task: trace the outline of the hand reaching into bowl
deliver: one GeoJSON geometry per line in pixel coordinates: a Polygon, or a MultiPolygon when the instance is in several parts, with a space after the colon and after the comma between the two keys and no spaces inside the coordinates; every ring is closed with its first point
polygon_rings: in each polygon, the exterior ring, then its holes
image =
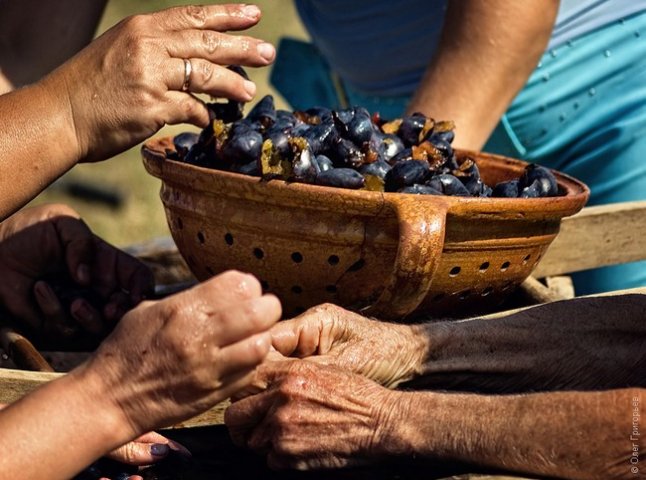
{"type": "Polygon", "coordinates": [[[262,15],[257,7],[248,5],[179,6],[152,14],[129,17],[105,33],[71,59],[42,80],[30,86],[0,97],[0,116],[3,120],[3,130],[0,135],[0,193],[4,200],[0,208],[0,218],[4,218],[29,200],[45,186],[78,162],[102,160],[135,145],[156,132],[166,124],[189,123],[204,127],[210,119],[204,103],[192,94],[200,93],[242,101],[249,101],[255,95],[256,85],[224,67],[228,65],[265,66],[273,61],[275,50],[270,44],[252,37],[231,35],[223,32],[243,30],[256,24],[262,15]],[[23,168],[15,168],[18,160],[23,168]]]}

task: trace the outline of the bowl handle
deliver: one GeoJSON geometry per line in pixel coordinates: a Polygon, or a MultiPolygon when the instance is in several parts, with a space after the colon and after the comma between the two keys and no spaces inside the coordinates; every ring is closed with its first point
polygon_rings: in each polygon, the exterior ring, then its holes
{"type": "Polygon", "coordinates": [[[435,208],[429,209],[428,204],[417,196],[410,198],[404,196],[386,201],[397,215],[399,227],[399,243],[392,274],[386,287],[374,304],[364,309],[362,313],[379,318],[394,320],[401,319],[412,313],[421,303],[429,291],[433,277],[439,265],[444,243],[446,219],[448,204],[437,198],[432,198],[435,208]]]}

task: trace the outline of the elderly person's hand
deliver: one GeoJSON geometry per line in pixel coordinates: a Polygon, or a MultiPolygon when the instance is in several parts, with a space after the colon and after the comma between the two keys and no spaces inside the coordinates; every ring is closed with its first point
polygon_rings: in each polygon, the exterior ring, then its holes
{"type": "Polygon", "coordinates": [[[225,413],[225,421],[233,441],[238,446],[250,448],[258,453],[267,455],[268,465],[275,470],[287,468],[303,470],[354,466],[393,452],[397,448],[390,438],[388,430],[390,413],[399,393],[385,388],[361,376],[329,366],[302,361],[285,362],[267,362],[260,367],[258,373],[268,385],[267,391],[243,399],[232,404],[225,413]]]}
{"type": "Polygon", "coordinates": [[[427,349],[426,336],[418,334],[417,327],[371,320],[332,304],[324,304],[310,309],[298,317],[278,323],[272,330],[272,344],[279,353],[286,356],[293,356],[339,367],[365,376],[385,386],[393,387],[402,382],[410,379],[420,373],[427,349]]]}
{"type": "Polygon", "coordinates": [[[139,261],[105,242],[93,234],[75,211],[64,205],[43,205],[18,212],[0,224],[0,276],[3,280],[0,284],[0,302],[7,311],[33,334],[51,341],[72,339],[81,332],[97,338],[108,333],[120,317],[152,291],[153,277],[149,269],[139,261]],[[80,295],[74,299],[74,289],[68,305],[64,305],[54,292],[56,278],[71,278],[72,283],[101,303],[101,311],[80,295]]]}
{"type": "Polygon", "coordinates": [[[258,23],[261,13],[255,5],[229,5],[185,6],[172,8],[155,13],[127,18],[102,35],[45,80],[45,87],[60,92],[60,100],[67,105],[71,130],[77,143],[79,159],[91,161],[104,159],[149,137],[166,124],[190,123],[202,127],[208,124],[209,116],[204,103],[192,94],[204,93],[214,97],[225,97],[240,101],[250,101],[255,94],[256,85],[224,67],[231,64],[250,66],[265,66],[273,61],[275,54],[273,46],[261,40],[247,36],[234,36],[223,32],[246,29],[258,23]]]}

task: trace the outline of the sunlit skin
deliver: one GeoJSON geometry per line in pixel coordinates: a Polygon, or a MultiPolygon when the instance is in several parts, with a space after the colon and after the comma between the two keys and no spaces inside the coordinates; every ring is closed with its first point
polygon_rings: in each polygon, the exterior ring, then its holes
{"type": "Polygon", "coordinates": [[[395,458],[453,461],[521,474],[581,479],[630,478],[634,443],[642,456],[646,445],[641,435],[631,435],[635,410],[640,417],[646,397],[646,294],[559,302],[497,319],[432,323],[410,326],[373,321],[331,305],[316,307],[295,319],[280,323],[272,329],[273,345],[278,352],[260,368],[256,383],[238,394],[238,401],[227,410],[225,419],[234,442],[266,456],[270,468],[321,469],[367,464],[395,458]],[[426,391],[392,390],[381,385],[395,386],[403,385],[426,391]],[[280,354],[297,358],[277,358],[280,354]]]}

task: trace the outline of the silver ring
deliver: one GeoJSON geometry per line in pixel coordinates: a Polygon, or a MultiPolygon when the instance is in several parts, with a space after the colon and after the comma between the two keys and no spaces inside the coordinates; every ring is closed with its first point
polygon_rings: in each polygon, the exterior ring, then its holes
{"type": "Polygon", "coordinates": [[[191,82],[192,69],[192,65],[190,59],[183,59],[184,65],[184,79],[181,91],[185,92],[189,90],[191,82]]]}

